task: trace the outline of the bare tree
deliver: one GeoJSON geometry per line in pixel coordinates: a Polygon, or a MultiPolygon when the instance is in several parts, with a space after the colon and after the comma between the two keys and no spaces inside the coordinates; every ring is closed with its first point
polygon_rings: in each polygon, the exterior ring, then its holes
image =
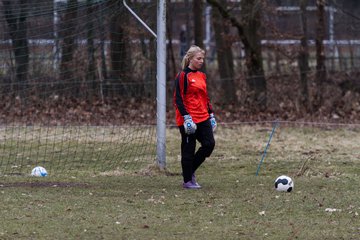
{"type": "Polygon", "coordinates": [[[193,10],[194,30],[194,39],[195,45],[200,46],[198,47],[204,48],[204,44],[203,41],[204,37],[203,30],[203,1],[198,1],[200,0],[196,1],[193,1],[193,10]]]}
{"type": "Polygon", "coordinates": [[[63,22],[63,26],[60,35],[63,39],[62,48],[62,54],[60,68],[60,77],[64,84],[67,82],[74,80],[74,73],[72,63],[73,65],[73,57],[75,49],[75,35],[76,27],[77,11],[78,5],[77,0],[68,0],[66,10],[63,22]]]}
{"type": "Polygon", "coordinates": [[[302,35],[300,39],[301,44],[298,58],[300,74],[300,94],[301,92],[300,103],[303,108],[308,109],[310,108],[309,100],[308,83],[309,60],[309,55],[308,40],[307,19],[306,8],[308,4],[308,0],[301,0],[300,3],[300,14],[302,30],[303,31],[302,35]]]}
{"type": "Polygon", "coordinates": [[[124,8],[121,8],[119,12],[114,13],[110,20],[110,45],[111,67],[111,75],[112,81],[119,83],[120,82],[126,82],[130,77],[128,70],[131,69],[130,47],[129,42],[130,44],[129,35],[127,32],[127,25],[129,16],[126,13],[124,8]]]}
{"type": "MultiPolygon", "coordinates": [[[[234,68],[232,48],[232,42],[230,42],[229,37],[230,29],[229,25],[229,21],[223,21],[220,14],[218,9],[214,9],[213,14],[213,23],[215,35],[216,48],[218,65],[220,77],[222,81],[221,80],[222,90],[226,93],[223,96],[222,101],[225,103],[233,103],[236,99],[236,90],[234,80],[234,68]]],[[[226,0],[219,0],[220,4],[224,5],[226,2],[226,0]]]]}
{"type": "Polygon", "coordinates": [[[93,0],[88,0],[86,1],[87,11],[87,23],[86,21],[87,35],[87,75],[86,73],[87,79],[86,79],[90,84],[90,90],[95,93],[97,86],[97,82],[94,80],[96,79],[95,74],[95,59],[94,30],[94,15],[93,0]]]}
{"type": "Polygon", "coordinates": [[[317,20],[316,37],[315,41],[316,47],[316,94],[314,104],[315,108],[319,108],[321,105],[323,100],[322,97],[322,86],[326,79],[325,53],[324,45],[323,42],[325,38],[325,0],[318,0],[316,1],[317,11],[317,20]]]}
{"type": "Polygon", "coordinates": [[[245,52],[246,64],[248,72],[247,81],[247,85],[249,89],[249,96],[252,104],[256,107],[258,107],[263,111],[266,107],[266,82],[264,74],[262,59],[261,52],[262,54],[261,41],[259,33],[261,25],[261,0],[241,0],[241,21],[239,21],[227,11],[222,4],[215,0],[206,0],[209,4],[218,9],[222,17],[230,21],[233,26],[237,29],[239,37],[243,44],[245,52]]]}
{"type": "MultiPolygon", "coordinates": [[[[103,86],[107,80],[108,78],[107,66],[105,52],[105,41],[106,37],[103,30],[102,32],[101,30],[99,39],[100,38],[101,64],[101,71],[99,71],[99,74],[102,82],[101,85],[101,94],[103,94],[102,89],[103,91],[103,86]]],[[[99,25],[105,27],[107,25],[105,20],[103,19],[105,18],[104,13],[104,9],[106,9],[106,3],[101,3],[100,6],[100,16],[98,21],[99,25]]]]}
{"type": "Polygon", "coordinates": [[[27,36],[27,19],[28,11],[27,0],[21,0],[17,1],[11,0],[3,0],[4,12],[5,17],[8,25],[10,37],[11,37],[13,50],[15,58],[16,76],[16,80],[15,89],[20,97],[23,93],[24,85],[27,79],[28,70],[29,66],[29,50],[27,36]]]}
{"type": "Polygon", "coordinates": [[[173,26],[173,22],[172,13],[174,9],[170,3],[170,0],[167,0],[167,17],[168,15],[166,27],[167,27],[167,32],[166,30],[168,40],[167,51],[167,59],[169,59],[169,61],[167,61],[167,66],[170,71],[167,71],[167,78],[169,79],[173,79],[175,76],[177,71],[175,70],[177,69],[175,61],[175,56],[173,44],[173,38],[172,34],[173,26]]]}
{"type": "Polygon", "coordinates": [[[246,45],[243,40],[246,59],[246,63],[249,74],[247,78],[247,84],[250,89],[251,98],[254,100],[256,105],[262,109],[266,109],[266,82],[264,74],[262,54],[261,39],[259,32],[261,27],[261,0],[241,0],[241,11],[244,33],[246,40],[246,45]]]}

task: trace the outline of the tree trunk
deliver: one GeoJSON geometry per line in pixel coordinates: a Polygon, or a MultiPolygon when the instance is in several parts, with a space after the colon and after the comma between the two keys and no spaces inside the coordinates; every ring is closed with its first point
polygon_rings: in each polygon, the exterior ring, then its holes
{"type": "MultiPolygon", "coordinates": [[[[107,62],[105,52],[106,52],[105,47],[106,36],[105,35],[105,31],[103,30],[100,34],[100,41],[101,61],[101,66],[100,70],[98,70],[100,77],[100,93],[101,97],[108,96],[108,89],[104,87],[108,84],[108,79],[107,62]]],[[[101,7],[100,14],[101,18],[99,20],[99,25],[103,27],[103,29],[106,29],[106,25],[109,25],[103,20],[104,18],[104,14],[103,14],[106,8],[106,4],[102,2],[101,7]]]]}
{"type": "MultiPolygon", "coordinates": [[[[65,85],[66,88],[62,87],[62,89],[70,88],[65,84],[74,84],[74,75],[73,58],[75,46],[75,33],[76,29],[77,9],[77,0],[69,0],[67,4],[64,20],[63,19],[64,24],[61,32],[61,36],[63,39],[62,50],[62,54],[60,68],[60,76],[61,80],[65,85]]],[[[79,86],[73,89],[78,89],[79,86]]]]}
{"type": "Polygon", "coordinates": [[[200,48],[204,49],[204,45],[203,40],[204,39],[203,34],[204,36],[203,29],[203,1],[198,0],[196,1],[197,0],[193,1],[193,9],[194,29],[194,39],[195,45],[199,46],[200,48]]]}
{"type": "Polygon", "coordinates": [[[300,12],[301,22],[303,33],[300,40],[301,44],[298,59],[300,75],[300,92],[301,96],[300,99],[300,103],[301,107],[307,110],[310,108],[309,100],[308,85],[308,80],[309,62],[309,58],[308,39],[307,34],[308,36],[307,25],[307,19],[306,8],[308,4],[308,0],[301,0],[300,5],[300,12]]]}
{"type": "Polygon", "coordinates": [[[321,106],[323,101],[322,96],[322,91],[323,83],[325,82],[326,78],[325,54],[324,44],[323,43],[325,36],[325,0],[318,0],[316,1],[317,11],[317,17],[318,19],[316,31],[316,38],[315,42],[316,46],[316,80],[315,87],[316,87],[315,91],[316,93],[313,106],[314,105],[315,109],[319,109],[321,106]]]}
{"type": "Polygon", "coordinates": [[[7,0],[3,0],[4,13],[8,26],[15,58],[16,76],[15,88],[16,94],[21,97],[24,95],[25,83],[27,79],[28,70],[29,66],[29,52],[27,36],[27,15],[28,13],[27,0],[21,0],[18,2],[14,3],[14,1],[7,0]],[[20,12],[18,16],[14,13],[15,8],[20,9],[20,12]]]}
{"type": "MultiPolygon", "coordinates": [[[[232,43],[227,36],[230,32],[228,21],[223,21],[219,12],[218,9],[214,9],[213,14],[213,23],[215,35],[216,47],[218,65],[221,82],[222,89],[224,93],[222,99],[223,103],[227,103],[228,104],[236,102],[236,89],[234,81],[234,69],[232,49],[232,43]]],[[[227,2],[224,0],[220,0],[220,4],[224,4],[227,2]]]]}
{"type": "Polygon", "coordinates": [[[87,0],[86,5],[87,3],[87,20],[86,24],[87,32],[87,60],[88,58],[87,65],[87,72],[86,77],[87,75],[86,81],[88,82],[87,87],[88,85],[91,92],[90,95],[91,98],[94,94],[98,86],[95,75],[95,56],[94,35],[94,24],[93,22],[95,18],[94,19],[93,12],[93,8],[92,4],[93,0],[87,0]]]}
{"type": "MultiPolygon", "coordinates": [[[[191,32],[189,31],[191,24],[191,16],[189,12],[190,11],[186,11],[186,19],[185,32],[185,36],[186,46],[184,46],[185,50],[185,51],[184,55],[190,46],[192,41],[192,39],[191,32]]],[[[184,0],[185,4],[185,8],[188,9],[191,7],[189,1],[190,0],[184,0]]],[[[182,55],[181,57],[183,57],[182,55]]]]}
{"type": "MultiPolygon", "coordinates": [[[[124,8],[111,18],[110,29],[110,45],[111,67],[111,81],[115,83],[128,82],[130,79],[129,70],[131,66],[130,53],[130,45],[129,47],[130,40],[128,39],[127,28],[126,30],[128,15],[124,13],[124,8]]],[[[121,91],[115,94],[122,94],[121,91]]],[[[111,90],[115,93],[116,89],[111,90]]]]}
{"type": "Polygon", "coordinates": [[[261,27],[261,0],[241,0],[241,11],[243,26],[243,32],[241,33],[243,41],[246,58],[246,64],[248,71],[247,84],[249,88],[250,92],[250,98],[252,99],[256,106],[263,110],[266,108],[266,82],[264,74],[262,54],[261,39],[259,32],[261,27]]]}
{"type": "Polygon", "coordinates": [[[171,70],[169,71],[167,71],[167,79],[174,79],[175,76],[177,72],[176,69],[175,57],[173,43],[173,38],[172,34],[173,26],[173,18],[171,17],[172,15],[173,8],[171,4],[170,5],[170,0],[167,0],[167,7],[168,5],[167,12],[168,20],[166,25],[167,27],[167,36],[168,40],[167,55],[167,59],[169,59],[169,61],[167,61],[167,68],[171,70]]]}
{"type": "Polygon", "coordinates": [[[229,20],[233,26],[237,29],[239,37],[244,45],[246,64],[248,72],[247,83],[250,92],[249,95],[252,105],[263,110],[266,108],[266,82],[264,74],[262,59],[261,53],[262,53],[260,37],[258,32],[261,26],[260,21],[261,11],[260,13],[261,5],[261,0],[252,1],[254,0],[242,0],[241,3],[242,21],[240,22],[227,11],[222,4],[215,0],[206,0],[209,4],[218,9],[222,17],[229,20]]]}

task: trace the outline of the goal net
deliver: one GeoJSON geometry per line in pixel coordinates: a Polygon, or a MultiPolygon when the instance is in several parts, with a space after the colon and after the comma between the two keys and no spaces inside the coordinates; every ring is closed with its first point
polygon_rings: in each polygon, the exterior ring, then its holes
{"type": "MultiPolygon", "coordinates": [[[[156,40],[141,25],[137,24],[119,0],[60,0],[48,1],[42,0],[32,1],[13,0],[0,2],[0,142],[0,175],[16,174],[21,175],[30,174],[32,168],[38,165],[45,167],[51,175],[67,173],[71,174],[106,171],[138,171],[154,163],[156,156],[156,40]]],[[[150,27],[156,26],[156,3],[143,3],[131,2],[131,7],[138,12],[150,27]]]]}

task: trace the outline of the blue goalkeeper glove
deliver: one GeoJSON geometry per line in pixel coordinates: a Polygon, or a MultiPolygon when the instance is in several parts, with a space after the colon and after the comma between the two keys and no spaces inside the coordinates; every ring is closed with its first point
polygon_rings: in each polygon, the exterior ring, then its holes
{"type": "Polygon", "coordinates": [[[215,117],[213,113],[211,113],[210,116],[210,120],[213,132],[215,132],[216,128],[217,128],[217,123],[215,117]]]}
{"type": "Polygon", "coordinates": [[[184,125],[183,123],[185,130],[185,132],[187,135],[194,134],[197,128],[196,124],[193,121],[191,116],[189,115],[184,115],[184,125]]]}

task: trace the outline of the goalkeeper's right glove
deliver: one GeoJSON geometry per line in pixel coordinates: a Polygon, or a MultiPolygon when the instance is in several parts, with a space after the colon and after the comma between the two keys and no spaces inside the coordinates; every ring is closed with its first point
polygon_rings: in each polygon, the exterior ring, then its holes
{"type": "Polygon", "coordinates": [[[191,116],[189,115],[184,115],[184,125],[183,123],[185,131],[185,132],[187,135],[194,134],[197,128],[196,124],[193,121],[191,116]]]}

